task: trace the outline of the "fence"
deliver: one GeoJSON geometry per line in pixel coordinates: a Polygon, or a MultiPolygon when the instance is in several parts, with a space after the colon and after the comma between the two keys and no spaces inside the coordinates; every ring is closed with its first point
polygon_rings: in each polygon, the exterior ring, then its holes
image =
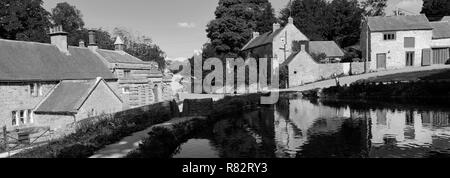
{"type": "Polygon", "coordinates": [[[30,147],[36,146],[47,143],[52,139],[53,131],[48,127],[35,127],[25,128],[8,131],[7,127],[4,126],[0,137],[1,139],[0,153],[8,153],[8,158],[11,152],[23,149],[32,148],[30,147]]]}

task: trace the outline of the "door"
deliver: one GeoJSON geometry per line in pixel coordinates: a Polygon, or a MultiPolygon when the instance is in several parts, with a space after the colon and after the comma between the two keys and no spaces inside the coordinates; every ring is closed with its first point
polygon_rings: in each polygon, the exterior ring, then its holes
{"type": "Polygon", "coordinates": [[[406,52],[406,66],[414,66],[414,57],[415,53],[413,52],[406,52]]]}
{"type": "Polygon", "coordinates": [[[431,64],[431,53],[432,53],[431,49],[423,49],[422,52],[422,66],[430,66],[431,64]]]}
{"type": "Polygon", "coordinates": [[[386,54],[384,53],[380,54],[377,54],[377,69],[386,69],[386,54]]]}
{"type": "Polygon", "coordinates": [[[435,48],[437,49],[433,49],[433,64],[445,64],[449,58],[449,48],[435,48]]]}

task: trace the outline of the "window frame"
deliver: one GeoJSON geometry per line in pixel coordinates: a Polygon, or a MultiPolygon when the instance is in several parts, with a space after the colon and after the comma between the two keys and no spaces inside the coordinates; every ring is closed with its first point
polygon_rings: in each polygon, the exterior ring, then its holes
{"type": "Polygon", "coordinates": [[[383,41],[395,41],[397,38],[396,32],[387,32],[383,33],[383,41]],[[390,38],[391,37],[393,38],[390,38]]]}

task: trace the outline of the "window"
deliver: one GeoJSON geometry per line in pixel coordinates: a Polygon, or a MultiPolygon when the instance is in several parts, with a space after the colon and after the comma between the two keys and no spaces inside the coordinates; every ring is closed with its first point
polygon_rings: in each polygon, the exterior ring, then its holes
{"type": "Polygon", "coordinates": [[[124,70],[124,78],[129,78],[131,75],[130,76],[131,72],[130,70],[124,70]]]}
{"type": "Polygon", "coordinates": [[[125,94],[129,94],[130,92],[130,87],[124,87],[123,90],[124,95],[125,94]]]}
{"type": "Polygon", "coordinates": [[[406,66],[414,66],[414,54],[416,53],[412,52],[406,52],[406,66]]]}
{"type": "Polygon", "coordinates": [[[12,111],[11,115],[12,120],[11,124],[13,125],[11,126],[18,126],[33,123],[34,121],[32,117],[32,110],[18,110],[16,111],[12,111]]]}
{"type": "Polygon", "coordinates": [[[30,85],[30,95],[34,97],[43,96],[42,88],[41,84],[35,83],[34,83],[30,85]]]}
{"type": "Polygon", "coordinates": [[[396,38],[396,34],[394,33],[385,33],[383,36],[384,40],[395,40],[396,38]]]}
{"type": "Polygon", "coordinates": [[[404,47],[407,48],[414,48],[415,46],[415,38],[413,37],[405,37],[404,40],[404,47]]]}

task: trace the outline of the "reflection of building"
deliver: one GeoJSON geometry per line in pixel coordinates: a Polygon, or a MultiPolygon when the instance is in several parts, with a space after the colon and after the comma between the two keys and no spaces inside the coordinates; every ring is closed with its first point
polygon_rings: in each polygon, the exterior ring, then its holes
{"type": "Polygon", "coordinates": [[[433,144],[434,138],[436,136],[450,134],[449,113],[437,112],[426,112],[420,113],[416,111],[397,111],[377,110],[375,111],[371,111],[372,129],[372,142],[374,147],[390,144],[394,144],[401,147],[406,147],[410,146],[414,147],[421,146],[429,146],[433,144]]]}
{"type": "Polygon", "coordinates": [[[344,113],[344,110],[320,105],[316,105],[306,100],[285,100],[279,102],[284,104],[277,106],[277,110],[275,113],[275,134],[277,150],[281,153],[277,153],[277,156],[282,156],[287,154],[291,157],[295,157],[297,153],[303,145],[307,144],[311,140],[308,140],[309,136],[314,134],[338,132],[344,120],[342,117],[344,113]]]}

